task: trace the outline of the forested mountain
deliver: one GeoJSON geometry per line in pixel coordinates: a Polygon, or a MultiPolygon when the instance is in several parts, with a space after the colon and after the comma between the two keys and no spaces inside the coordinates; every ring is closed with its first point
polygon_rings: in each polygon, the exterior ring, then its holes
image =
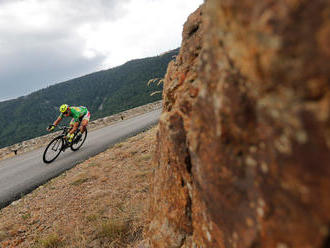
{"type": "Polygon", "coordinates": [[[159,56],[134,60],[128,62],[120,66],[107,70],[101,71],[84,76],[64,82],[39,90],[31,94],[12,100],[0,102],[0,147],[4,147],[18,142],[39,136],[46,133],[45,128],[55,120],[59,114],[59,106],[64,103],[71,105],[85,105],[91,112],[91,120],[110,115],[161,99],[161,94],[149,95],[154,91],[159,90],[162,86],[153,85],[147,86],[147,82],[153,78],[161,78],[165,75],[168,63],[178,54],[179,49],[176,49],[159,56]]]}

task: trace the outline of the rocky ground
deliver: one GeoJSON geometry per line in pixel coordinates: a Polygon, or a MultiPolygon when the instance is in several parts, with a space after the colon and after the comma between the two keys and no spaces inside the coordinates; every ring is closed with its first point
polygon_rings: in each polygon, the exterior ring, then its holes
{"type": "Polygon", "coordinates": [[[143,227],[148,223],[147,211],[149,195],[150,180],[154,170],[151,160],[154,148],[156,127],[148,131],[131,138],[86,161],[47,183],[9,206],[0,210],[0,247],[32,247],[36,248],[59,247],[136,247],[142,238],[143,227]]]}

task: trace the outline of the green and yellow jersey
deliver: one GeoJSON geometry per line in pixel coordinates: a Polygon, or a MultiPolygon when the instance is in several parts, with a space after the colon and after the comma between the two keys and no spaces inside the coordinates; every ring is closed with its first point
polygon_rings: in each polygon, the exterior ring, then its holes
{"type": "MultiPolygon", "coordinates": [[[[86,107],[82,106],[77,107],[71,106],[70,105],[70,109],[71,111],[69,115],[70,116],[74,119],[75,122],[79,122],[83,116],[84,116],[88,113],[88,109],[86,107]]],[[[59,117],[62,118],[64,117],[64,115],[62,112],[59,117]]]]}

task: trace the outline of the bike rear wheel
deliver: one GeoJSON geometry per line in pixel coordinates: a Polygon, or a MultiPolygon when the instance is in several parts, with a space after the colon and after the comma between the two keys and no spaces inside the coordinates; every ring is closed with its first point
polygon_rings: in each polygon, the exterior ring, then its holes
{"type": "Polygon", "coordinates": [[[50,163],[54,161],[59,155],[62,149],[63,145],[63,140],[62,136],[61,136],[54,138],[48,145],[45,150],[43,156],[43,161],[46,163],[50,163]]]}
{"type": "Polygon", "coordinates": [[[85,141],[87,137],[87,128],[84,133],[83,133],[81,137],[77,137],[77,135],[75,135],[75,137],[73,139],[72,143],[71,148],[73,151],[77,151],[83,144],[85,141]]]}

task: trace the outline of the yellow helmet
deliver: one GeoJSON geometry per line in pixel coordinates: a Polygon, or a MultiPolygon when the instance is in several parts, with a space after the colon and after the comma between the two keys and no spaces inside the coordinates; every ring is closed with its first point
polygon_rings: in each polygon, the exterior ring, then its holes
{"type": "Polygon", "coordinates": [[[69,106],[66,104],[62,104],[59,109],[61,111],[59,112],[65,113],[67,110],[69,106]]]}

